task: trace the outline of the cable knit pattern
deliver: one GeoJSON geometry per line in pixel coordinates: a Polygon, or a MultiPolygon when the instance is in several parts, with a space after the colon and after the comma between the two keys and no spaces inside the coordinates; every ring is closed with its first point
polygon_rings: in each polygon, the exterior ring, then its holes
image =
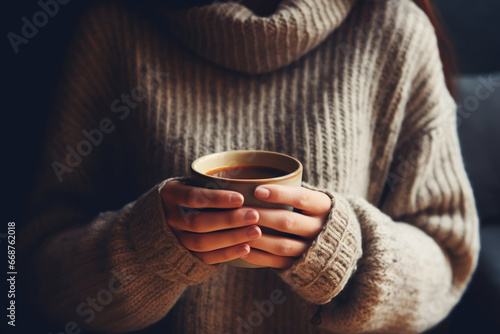
{"type": "Polygon", "coordinates": [[[19,250],[33,265],[33,298],[44,318],[62,325],[74,320],[81,329],[102,332],[149,331],[148,326],[165,333],[419,333],[435,325],[448,314],[461,296],[475,268],[479,249],[477,216],[472,192],[464,170],[455,127],[455,103],[446,89],[434,31],[426,15],[409,0],[354,1],[283,0],[274,14],[261,18],[237,2],[218,2],[185,10],[144,7],[133,1],[111,1],[92,6],[81,19],[68,53],[48,127],[41,173],[30,204],[30,222],[19,236],[19,250]],[[286,270],[241,268],[204,264],[179,243],[167,224],[159,193],[165,183],[189,175],[190,162],[202,155],[233,149],[255,149],[277,151],[296,157],[304,164],[304,186],[328,194],[332,204],[323,228],[306,252],[286,270]],[[91,318],[80,308],[91,298],[102,298],[111,285],[113,299],[91,318]]]}

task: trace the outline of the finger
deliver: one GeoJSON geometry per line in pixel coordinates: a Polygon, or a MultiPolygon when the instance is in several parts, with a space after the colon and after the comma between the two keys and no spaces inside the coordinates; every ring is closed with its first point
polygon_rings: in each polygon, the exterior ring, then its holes
{"type": "Polygon", "coordinates": [[[213,264],[225,262],[239,258],[243,257],[250,252],[250,246],[247,244],[240,244],[242,245],[237,245],[229,247],[208,252],[191,252],[196,256],[202,261],[207,264],[213,264]]]}
{"type": "Polygon", "coordinates": [[[251,248],[250,252],[244,258],[244,260],[250,263],[261,266],[283,269],[290,267],[297,258],[280,256],[256,249],[251,248]]]}
{"type": "Polygon", "coordinates": [[[285,210],[268,209],[260,208],[255,208],[259,215],[258,225],[274,229],[275,230],[303,237],[307,239],[314,239],[319,234],[323,227],[323,222],[322,218],[314,216],[309,216],[291,211],[285,210]]]}
{"type": "Polygon", "coordinates": [[[200,252],[206,252],[233,246],[235,245],[244,243],[261,237],[262,233],[258,226],[253,225],[253,226],[217,232],[204,233],[182,232],[178,233],[178,238],[182,245],[191,251],[200,252]]]}
{"type": "Polygon", "coordinates": [[[263,201],[288,205],[294,208],[302,210],[307,214],[316,215],[321,215],[329,211],[331,204],[331,199],[326,194],[308,189],[303,187],[295,187],[279,185],[266,185],[257,187],[254,194],[257,198],[263,201]]]}
{"type": "Polygon", "coordinates": [[[190,208],[236,208],[241,206],[244,201],[243,195],[237,192],[225,190],[219,190],[190,186],[184,184],[178,181],[168,182],[163,188],[161,192],[164,203],[168,206],[182,206],[190,208]]]}
{"type": "Polygon", "coordinates": [[[213,211],[192,210],[194,209],[187,210],[183,207],[177,207],[172,210],[174,214],[170,218],[169,225],[174,228],[185,231],[200,233],[215,232],[213,231],[232,229],[251,225],[257,223],[259,216],[257,210],[246,208],[241,208],[233,210],[213,211]]]}
{"type": "Polygon", "coordinates": [[[293,257],[298,257],[302,255],[309,247],[309,243],[307,242],[295,239],[278,236],[263,234],[261,238],[255,240],[248,243],[252,249],[258,249],[276,255],[280,256],[293,257]]]}

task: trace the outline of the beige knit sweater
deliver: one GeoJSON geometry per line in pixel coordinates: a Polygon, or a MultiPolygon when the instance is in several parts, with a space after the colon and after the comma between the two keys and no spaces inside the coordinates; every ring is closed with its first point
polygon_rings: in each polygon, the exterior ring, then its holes
{"type": "Polygon", "coordinates": [[[238,3],[219,3],[179,11],[142,11],[132,5],[109,3],[92,7],[82,19],[70,49],[48,129],[43,171],[31,205],[33,218],[20,237],[24,254],[33,260],[34,298],[42,315],[65,326],[108,332],[126,332],[152,326],[159,333],[419,333],[441,321],[458,301],[476,265],[479,246],[477,220],[473,196],[462,164],[455,126],[455,105],[445,86],[435,35],[427,17],[409,0],[356,1],[284,0],[272,16],[260,17],[238,3]],[[202,263],[178,242],[166,223],[158,191],[170,178],[188,176],[190,161],[204,154],[232,149],[260,149],[282,152],[298,158],[304,165],[305,186],[328,192],[333,203],[322,232],[302,257],[286,270],[237,268],[202,263]]]}

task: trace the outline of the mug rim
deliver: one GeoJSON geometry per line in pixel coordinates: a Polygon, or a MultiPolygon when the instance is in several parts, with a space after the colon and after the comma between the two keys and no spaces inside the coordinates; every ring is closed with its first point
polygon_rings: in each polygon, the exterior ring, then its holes
{"type": "MultiPolygon", "coordinates": [[[[293,178],[302,173],[303,169],[301,162],[297,159],[293,157],[283,153],[271,151],[261,150],[231,150],[227,151],[224,151],[213,153],[206,155],[200,157],[194,160],[191,164],[191,171],[197,175],[197,176],[207,178],[225,181],[235,183],[258,183],[274,181],[277,182],[288,179],[293,178]],[[270,178],[252,179],[238,179],[230,178],[208,175],[197,170],[195,166],[203,160],[208,159],[215,156],[227,153],[252,153],[272,155],[277,155],[290,160],[294,161],[298,167],[293,171],[282,176],[270,178]]],[[[225,166],[219,166],[222,167],[227,167],[225,166]]]]}

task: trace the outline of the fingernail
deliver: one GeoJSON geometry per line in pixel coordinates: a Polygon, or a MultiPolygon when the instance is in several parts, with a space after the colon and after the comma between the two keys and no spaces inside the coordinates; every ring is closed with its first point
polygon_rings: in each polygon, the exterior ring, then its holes
{"type": "Polygon", "coordinates": [[[253,226],[247,230],[247,236],[250,238],[254,239],[260,237],[260,233],[261,234],[260,230],[257,226],[253,226]]]}
{"type": "Polygon", "coordinates": [[[269,190],[265,188],[260,188],[260,187],[255,190],[255,196],[259,198],[265,199],[269,197],[270,196],[270,192],[269,190]]]}
{"type": "Polygon", "coordinates": [[[230,202],[233,204],[238,204],[236,205],[243,204],[243,199],[242,195],[236,194],[232,194],[230,197],[230,202]]]}
{"type": "Polygon", "coordinates": [[[250,251],[250,247],[247,245],[244,245],[240,246],[237,250],[237,254],[241,257],[247,255],[250,251]]]}
{"type": "Polygon", "coordinates": [[[244,216],[244,220],[247,222],[252,222],[257,220],[258,216],[257,212],[254,210],[250,210],[246,212],[244,216]]]}

